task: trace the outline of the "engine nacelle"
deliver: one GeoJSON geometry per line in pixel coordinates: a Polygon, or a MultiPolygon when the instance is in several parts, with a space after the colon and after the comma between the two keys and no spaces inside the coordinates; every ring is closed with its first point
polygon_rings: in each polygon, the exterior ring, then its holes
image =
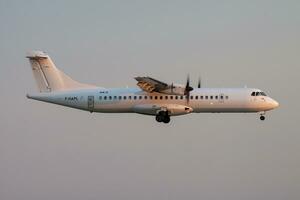
{"type": "Polygon", "coordinates": [[[173,104],[169,104],[164,107],[168,112],[170,116],[182,115],[191,113],[192,111],[193,113],[193,109],[190,107],[183,105],[173,104]]]}
{"type": "Polygon", "coordinates": [[[181,96],[185,95],[185,86],[179,84],[175,84],[173,85],[169,85],[167,89],[161,90],[160,89],[160,93],[172,95],[181,95],[181,96]]]}

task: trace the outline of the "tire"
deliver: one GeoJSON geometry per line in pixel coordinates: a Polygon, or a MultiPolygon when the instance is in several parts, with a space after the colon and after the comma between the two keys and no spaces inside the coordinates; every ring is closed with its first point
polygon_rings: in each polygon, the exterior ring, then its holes
{"type": "Polygon", "coordinates": [[[156,115],[156,121],[158,122],[162,122],[163,121],[163,117],[160,115],[156,115]]]}
{"type": "Polygon", "coordinates": [[[170,117],[169,116],[165,116],[163,120],[164,123],[169,123],[170,121],[170,117]]]}
{"type": "Polygon", "coordinates": [[[263,120],[261,121],[265,120],[265,116],[260,116],[260,120],[263,120]]]}

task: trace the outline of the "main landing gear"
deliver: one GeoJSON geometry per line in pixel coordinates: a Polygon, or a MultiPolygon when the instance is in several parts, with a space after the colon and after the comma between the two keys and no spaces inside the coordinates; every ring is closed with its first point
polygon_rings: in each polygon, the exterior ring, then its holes
{"type": "Polygon", "coordinates": [[[167,111],[160,111],[156,116],[156,121],[159,122],[169,123],[170,121],[170,116],[169,116],[167,111]]]}

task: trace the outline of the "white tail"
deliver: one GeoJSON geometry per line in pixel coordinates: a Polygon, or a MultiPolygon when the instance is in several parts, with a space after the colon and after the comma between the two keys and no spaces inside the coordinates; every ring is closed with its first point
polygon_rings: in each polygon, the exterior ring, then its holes
{"type": "Polygon", "coordinates": [[[57,91],[70,90],[86,88],[93,88],[96,86],[85,84],[80,83],[76,81],[75,81],[61,71],[56,68],[56,67],[49,56],[43,52],[39,51],[32,51],[34,52],[29,52],[26,57],[29,58],[30,63],[32,68],[33,74],[40,92],[46,92],[57,91]]]}

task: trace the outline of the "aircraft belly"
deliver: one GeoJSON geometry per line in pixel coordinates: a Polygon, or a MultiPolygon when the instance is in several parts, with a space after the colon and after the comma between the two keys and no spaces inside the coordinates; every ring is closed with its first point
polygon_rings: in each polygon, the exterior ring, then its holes
{"type": "Polygon", "coordinates": [[[222,112],[227,113],[246,112],[257,112],[257,109],[244,105],[246,104],[236,102],[234,103],[229,104],[223,103],[211,103],[201,104],[197,106],[194,108],[194,112],[199,113],[203,112],[210,113],[219,113],[217,112],[224,113],[222,112]]]}
{"type": "Polygon", "coordinates": [[[199,113],[230,113],[247,112],[257,112],[256,110],[241,108],[200,108],[198,109],[194,109],[194,112],[199,113]]]}

